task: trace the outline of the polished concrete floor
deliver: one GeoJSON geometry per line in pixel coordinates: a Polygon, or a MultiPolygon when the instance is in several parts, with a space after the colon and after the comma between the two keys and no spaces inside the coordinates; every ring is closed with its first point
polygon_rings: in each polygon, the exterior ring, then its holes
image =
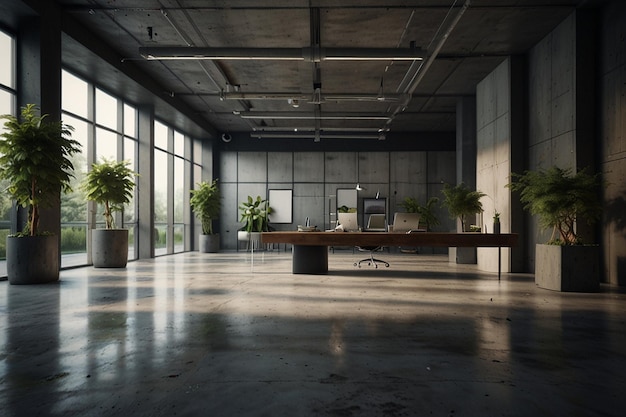
{"type": "Polygon", "coordinates": [[[329,255],[330,275],[291,275],[291,254],[279,252],[235,253],[206,254],[190,253],[130,263],[125,270],[82,268],[62,271],[60,283],[40,286],[12,286],[0,281],[0,416],[557,416],[626,416],[626,293],[621,289],[604,287],[596,294],[557,293],[536,288],[529,274],[503,274],[501,282],[494,274],[477,272],[474,266],[450,265],[442,255],[380,254],[392,263],[390,268],[355,268],[352,263],[363,256],[345,250],[329,255]]]}

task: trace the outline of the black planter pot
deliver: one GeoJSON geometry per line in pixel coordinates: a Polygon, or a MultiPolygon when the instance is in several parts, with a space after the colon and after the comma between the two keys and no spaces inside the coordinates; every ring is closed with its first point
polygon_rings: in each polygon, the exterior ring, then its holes
{"type": "Polygon", "coordinates": [[[7,237],[6,244],[7,271],[8,281],[12,284],[20,285],[29,284],[37,284],[54,282],[58,281],[59,277],[60,262],[59,255],[59,244],[57,236],[45,236],[7,237]]]}
{"type": "Polygon", "coordinates": [[[128,229],[92,229],[91,249],[92,261],[94,267],[99,268],[126,268],[128,257],[128,229]]]}

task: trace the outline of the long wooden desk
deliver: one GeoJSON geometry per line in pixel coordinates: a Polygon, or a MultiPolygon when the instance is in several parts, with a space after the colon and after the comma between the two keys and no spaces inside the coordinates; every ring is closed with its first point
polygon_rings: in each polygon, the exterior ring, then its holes
{"type": "MultiPolygon", "coordinates": [[[[292,269],[294,274],[328,274],[328,246],[395,246],[416,247],[420,246],[435,247],[512,247],[517,245],[518,235],[514,234],[453,233],[416,232],[410,233],[366,232],[304,232],[291,231],[287,232],[264,232],[261,236],[262,243],[288,243],[293,245],[292,269]]],[[[500,259],[498,275],[500,276],[500,259]]]]}

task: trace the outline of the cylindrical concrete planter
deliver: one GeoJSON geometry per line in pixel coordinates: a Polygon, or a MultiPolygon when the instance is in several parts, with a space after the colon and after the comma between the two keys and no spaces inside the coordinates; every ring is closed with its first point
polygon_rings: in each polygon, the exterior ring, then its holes
{"type": "Polygon", "coordinates": [[[94,267],[99,268],[122,268],[126,267],[128,258],[128,229],[92,229],[91,249],[92,261],[94,267]]]}
{"type": "Polygon", "coordinates": [[[214,234],[208,235],[201,234],[199,237],[199,252],[204,253],[214,253],[219,252],[220,246],[220,238],[219,234],[214,234]]]}
{"type": "Polygon", "coordinates": [[[7,237],[7,246],[6,250],[7,266],[7,275],[10,283],[19,285],[26,284],[38,284],[58,281],[60,264],[58,236],[48,235],[50,236],[16,237],[7,237]]]}

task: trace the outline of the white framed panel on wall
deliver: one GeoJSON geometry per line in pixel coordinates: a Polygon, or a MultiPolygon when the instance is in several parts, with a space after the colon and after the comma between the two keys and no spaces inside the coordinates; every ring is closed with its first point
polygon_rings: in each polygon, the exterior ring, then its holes
{"type": "Polygon", "coordinates": [[[293,190],[289,189],[270,189],[268,201],[272,211],[269,216],[271,223],[276,224],[291,224],[293,221],[293,190]]]}

